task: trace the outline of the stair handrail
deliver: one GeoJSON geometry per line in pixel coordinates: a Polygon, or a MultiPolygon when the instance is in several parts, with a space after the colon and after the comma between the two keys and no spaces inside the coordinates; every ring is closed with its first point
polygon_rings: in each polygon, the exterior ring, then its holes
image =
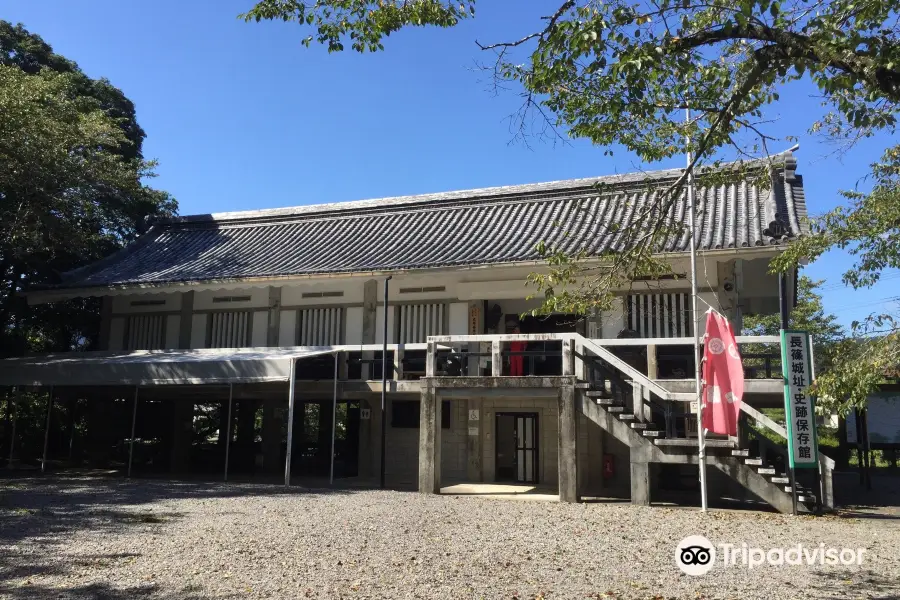
{"type": "Polygon", "coordinates": [[[576,336],[577,341],[585,347],[590,349],[593,353],[623,373],[664,400],[675,400],[673,393],[663,387],[635,368],[625,362],[610,351],[592,340],[579,335],[576,336]]]}
{"type": "MultiPolygon", "coordinates": [[[[745,402],[741,402],[741,411],[751,417],[759,423],[783,438],[787,441],[788,437],[786,429],[770,418],[745,402]]],[[[835,461],[820,451],[818,454],[818,461],[824,469],[834,470],[835,466],[835,461]]]]}

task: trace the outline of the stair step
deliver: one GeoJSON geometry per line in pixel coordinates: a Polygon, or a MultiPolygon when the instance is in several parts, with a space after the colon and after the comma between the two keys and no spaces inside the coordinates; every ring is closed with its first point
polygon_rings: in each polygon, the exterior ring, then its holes
{"type": "MultiPolygon", "coordinates": [[[[665,439],[656,439],[656,445],[661,446],[673,446],[690,448],[696,450],[698,447],[698,442],[696,438],[669,438],[665,439]]],[[[728,448],[732,448],[734,443],[729,440],[707,439],[705,443],[707,449],[728,448]]]]}
{"type": "Polygon", "coordinates": [[[757,472],[762,475],[775,475],[777,470],[773,467],[761,467],[757,469],[757,472]]]}
{"type": "MultiPolygon", "coordinates": [[[[771,483],[781,484],[785,484],[790,483],[789,477],[783,476],[775,476],[770,479],[771,483]]],[[[790,491],[789,487],[784,491],[790,491]]]]}
{"type": "Polygon", "coordinates": [[[611,413],[623,413],[625,409],[623,406],[608,406],[606,410],[611,413]]]}
{"type": "Polygon", "coordinates": [[[636,418],[636,416],[632,414],[618,414],[618,416],[619,420],[624,421],[634,421],[636,418]]]}
{"type": "MultiPolygon", "coordinates": [[[[804,488],[800,488],[798,487],[797,491],[798,495],[804,495],[806,496],[814,494],[811,490],[804,488]]],[[[791,493],[792,489],[791,485],[787,485],[783,488],[786,493],[791,493]]]]}
{"type": "Polygon", "coordinates": [[[655,423],[641,422],[634,422],[630,424],[632,429],[641,430],[652,430],[657,429],[657,425],[655,423]]]}
{"type": "Polygon", "coordinates": [[[656,430],[643,430],[641,434],[645,437],[662,437],[663,435],[664,434],[660,431],[656,430]]]}
{"type": "Polygon", "coordinates": [[[797,500],[802,503],[815,503],[817,498],[813,495],[798,495],[797,500]]]}
{"type": "Polygon", "coordinates": [[[764,461],[760,458],[746,458],[745,460],[745,464],[753,466],[762,466],[764,461]]]}
{"type": "Polygon", "coordinates": [[[731,455],[735,457],[749,457],[750,451],[746,449],[738,449],[736,450],[732,450],[731,455]]]}
{"type": "Polygon", "coordinates": [[[592,398],[610,398],[611,394],[605,390],[595,390],[593,389],[585,392],[585,396],[592,398]]]}
{"type": "Polygon", "coordinates": [[[620,406],[623,404],[620,400],[613,398],[598,397],[596,400],[596,403],[601,406],[620,406]]]}

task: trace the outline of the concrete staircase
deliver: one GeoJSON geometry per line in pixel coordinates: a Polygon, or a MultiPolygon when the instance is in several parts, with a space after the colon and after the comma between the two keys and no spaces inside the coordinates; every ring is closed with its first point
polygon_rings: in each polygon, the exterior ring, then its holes
{"type": "MultiPolygon", "coordinates": [[[[580,409],[583,414],[630,449],[633,503],[648,504],[650,497],[648,465],[652,463],[673,464],[699,464],[699,451],[696,438],[667,437],[652,408],[660,402],[684,402],[686,394],[675,394],[664,390],[628,365],[622,365],[620,359],[608,360],[608,351],[603,347],[591,348],[590,339],[586,345],[593,356],[583,353],[582,358],[591,364],[587,377],[588,385],[578,391],[580,409]]],[[[737,482],[753,495],[783,513],[793,513],[790,478],[774,464],[767,463],[759,456],[753,456],[749,447],[741,447],[732,439],[706,439],[706,465],[722,472],[737,482]]],[[[798,512],[812,512],[816,510],[816,494],[809,489],[798,488],[798,512]]],[[[777,424],[764,422],[763,424],[777,431],[777,424]]],[[[764,416],[750,409],[756,418],[766,420],[764,416]]]]}

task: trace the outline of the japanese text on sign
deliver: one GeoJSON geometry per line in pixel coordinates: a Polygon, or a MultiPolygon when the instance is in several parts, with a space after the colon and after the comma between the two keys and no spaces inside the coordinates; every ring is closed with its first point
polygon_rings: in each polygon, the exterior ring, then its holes
{"type": "Polygon", "coordinates": [[[783,372],[785,383],[785,405],[790,463],[792,467],[815,467],[817,463],[817,446],[814,401],[807,391],[812,381],[812,374],[809,343],[809,337],[806,332],[792,331],[781,331],[782,345],[783,372]]]}

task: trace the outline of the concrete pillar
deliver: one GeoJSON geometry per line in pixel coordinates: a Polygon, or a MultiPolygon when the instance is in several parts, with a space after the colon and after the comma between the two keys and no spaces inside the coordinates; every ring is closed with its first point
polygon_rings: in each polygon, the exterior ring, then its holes
{"type": "Polygon", "coordinates": [[[578,502],[577,438],[577,415],[579,411],[576,402],[575,388],[573,382],[561,385],[558,396],[558,427],[559,431],[558,444],[558,477],[560,502],[578,502]]]}
{"type": "Polygon", "coordinates": [[[632,504],[641,505],[650,505],[650,465],[645,448],[639,447],[631,447],[630,452],[631,501],[632,504]]]}
{"type": "Polygon", "coordinates": [[[482,464],[482,446],[481,425],[484,415],[481,406],[482,402],[478,399],[471,398],[466,401],[467,409],[468,425],[466,443],[467,462],[466,475],[468,481],[473,482],[478,482],[483,481],[482,464]]]}
{"type": "Polygon", "coordinates": [[[193,423],[194,403],[189,400],[176,398],[173,402],[173,428],[170,461],[170,470],[174,473],[184,473],[190,471],[190,464],[193,429],[193,423]]]}
{"type": "Polygon", "coordinates": [[[284,401],[276,399],[266,399],[263,404],[262,440],[263,468],[267,473],[279,473],[283,467],[281,455],[282,445],[282,433],[284,422],[283,410],[278,410],[283,407],[284,401]]]}
{"type": "Polygon", "coordinates": [[[419,454],[418,473],[418,488],[420,493],[439,494],[441,485],[441,417],[440,402],[437,391],[427,383],[423,387],[421,393],[419,454]]]}

